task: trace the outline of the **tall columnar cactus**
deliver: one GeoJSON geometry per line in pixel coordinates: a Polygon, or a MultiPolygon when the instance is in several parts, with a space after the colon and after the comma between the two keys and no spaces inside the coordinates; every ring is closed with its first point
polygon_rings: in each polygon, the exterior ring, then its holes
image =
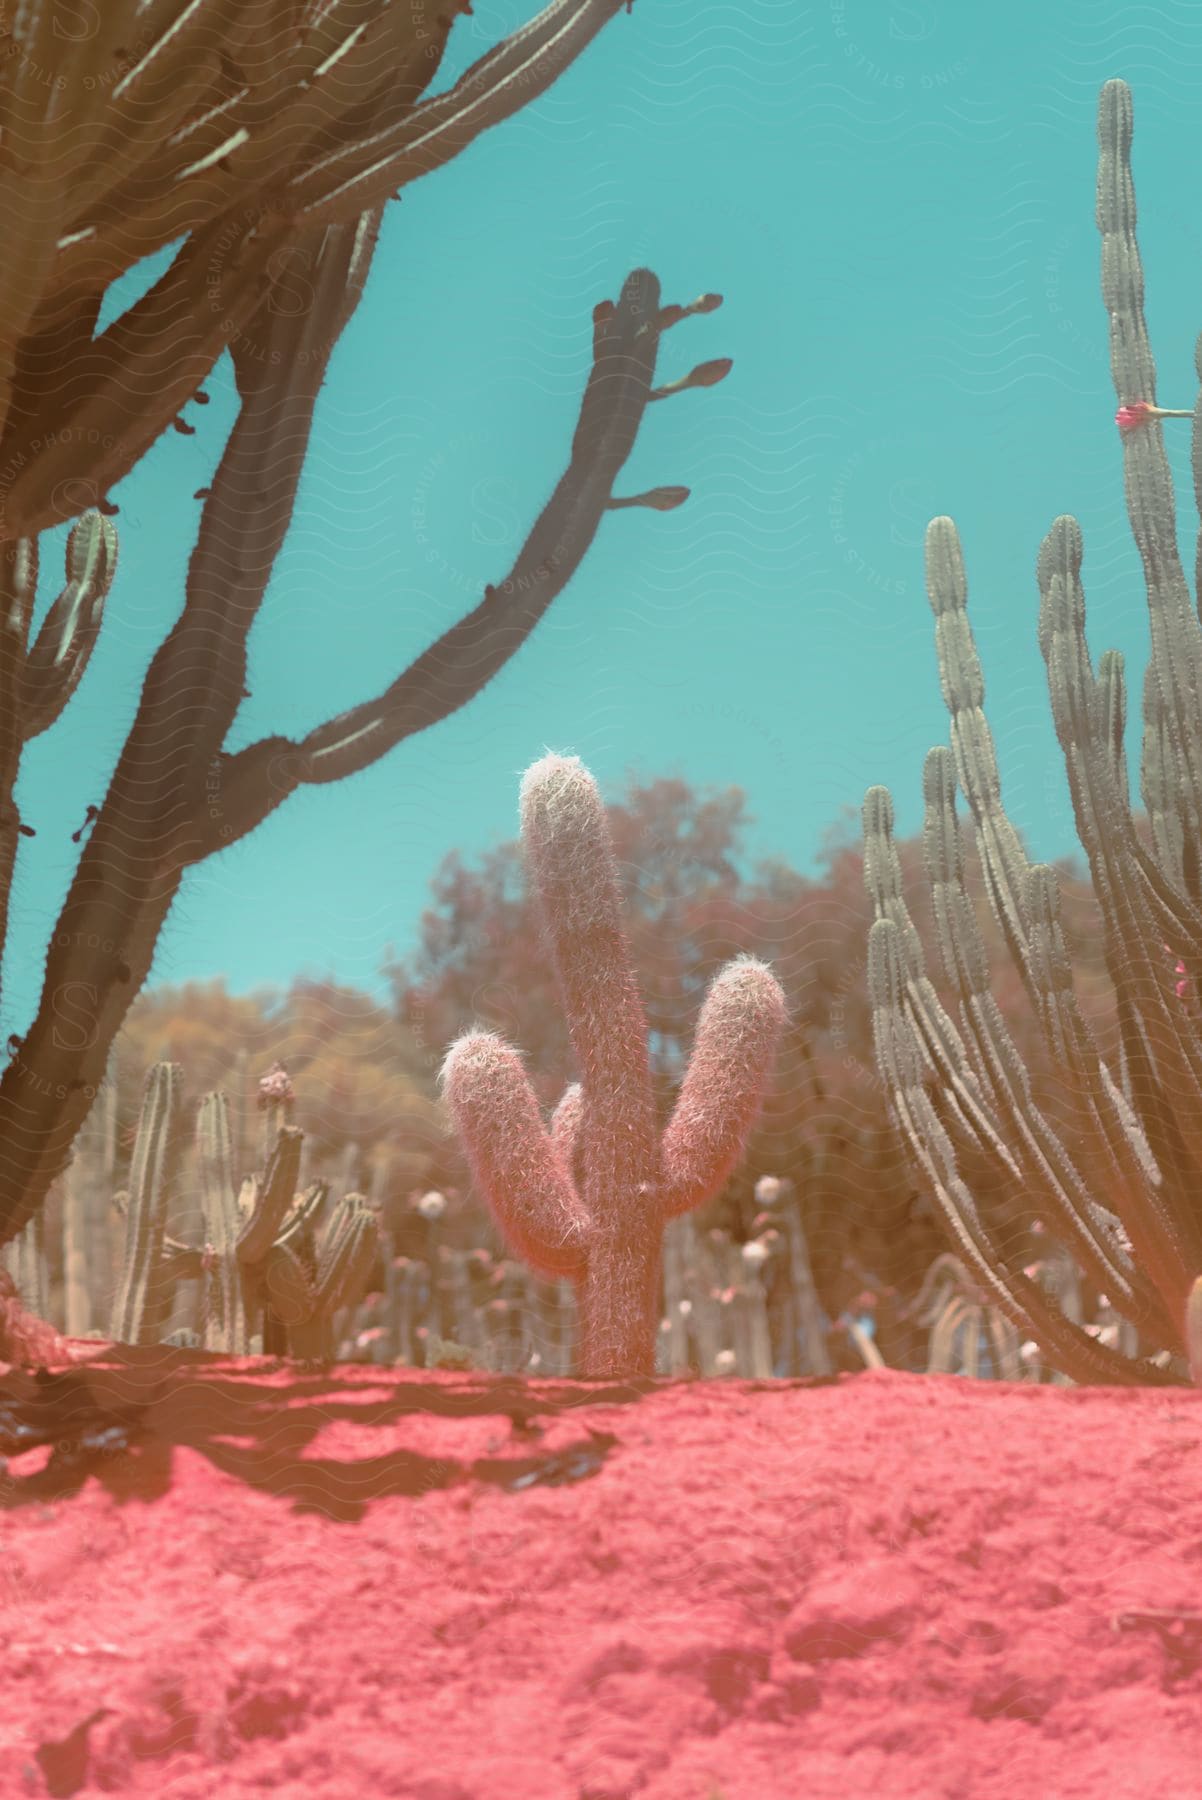
{"type": "Polygon", "coordinates": [[[653,1374],[659,1314],[661,1242],[666,1221],[698,1206],[717,1193],[738,1162],[763,1097],[785,1016],[784,995],[767,966],[743,957],[718,972],[703,1003],[688,1070],[666,1129],[658,1129],[649,1071],[646,1021],[622,924],[620,888],[605,812],[596,784],[578,759],[551,755],[528,770],[521,791],[522,842],[552,955],[581,1081],[567,1088],[547,1129],[517,1051],[495,1035],[474,1030],[452,1045],[442,1070],[445,1093],[477,1182],[511,1245],[539,1272],[573,1280],[580,1300],[580,1373],[592,1378],[653,1374]]]}
{"type": "Polygon", "coordinates": [[[126,1208],[125,1260],[113,1305],[110,1334],[114,1341],[139,1344],[159,1342],[169,1293],[163,1265],[167,1220],[176,1185],[183,1146],[180,1113],[183,1073],[179,1064],[158,1063],[147,1072],[140,1120],[133,1151],[126,1208]]]}
{"type": "MultiPolygon", "coordinates": [[[[993,742],[983,711],[984,681],[967,614],[967,584],[958,536],[950,519],[935,519],[927,533],[927,576],[952,744],[930,751],[925,772],[925,840],[940,955],[960,1015],[957,1025],[934,992],[902,893],[888,791],[871,789],[865,800],[865,877],[877,911],[868,943],[877,1061],[914,1168],[938,1204],[964,1264],[981,1290],[1066,1373],[1079,1381],[1171,1381],[1202,1373],[1202,1039],[1188,993],[1202,969],[1202,628],[1179,558],[1174,499],[1145,321],[1130,160],[1132,105],[1127,85],[1111,80],[1100,94],[1097,214],[1129,517],[1145,572],[1152,645],[1145,684],[1141,789],[1152,842],[1142,839],[1131,808],[1123,739],[1126,705],[1122,658],[1109,651],[1094,671],[1086,642],[1081,529],[1072,517],[1056,518],[1038,553],[1039,636],[1077,824],[1101,914],[1107,968],[1117,1001],[1118,1059],[1109,1067],[1076,1002],[1062,934],[1055,871],[1030,862],[1004,809],[993,742]],[[957,783],[968,805],[990,900],[1044,1033],[1062,1124],[1055,1128],[991,996],[986,954],[964,883],[956,808],[957,783]],[[1025,1271],[992,1207],[999,1198],[1036,1214],[1154,1354],[1133,1358],[1070,1319],[1025,1271]],[[988,1191],[973,1192],[966,1169],[988,1177],[988,1191]]],[[[1194,411],[1194,493],[1202,512],[1202,411],[1194,411]]]]}

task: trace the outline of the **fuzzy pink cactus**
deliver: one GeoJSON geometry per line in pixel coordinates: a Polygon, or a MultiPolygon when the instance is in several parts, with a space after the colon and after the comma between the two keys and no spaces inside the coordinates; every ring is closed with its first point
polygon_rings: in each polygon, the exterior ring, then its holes
{"type": "Polygon", "coordinates": [[[604,807],[594,780],[578,759],[549,755],[526,772],[521,792],[522,842],[538,897],[582,1081],[567,1088],[547,1129],[517,1051],[495,1035],[473,1031],[452,1044],[442,1071],[444,1091],[478,1185],[514,1249],[539,1271],[572,1278],[581,1306],[580,1373],[589,1378],[653,1374],[658,1323],[661,1240],[666,1220],[699,1206],[719,1190],[738,1162],[760,1108],[786,1014],[782,990],[766,964],[742,957],[718,972],[703,1003],[688,1069],[671,1118],[661,1136],[657,1127],[647,1051],[647,1026],[622,923],[618,874],[604,807]]]}

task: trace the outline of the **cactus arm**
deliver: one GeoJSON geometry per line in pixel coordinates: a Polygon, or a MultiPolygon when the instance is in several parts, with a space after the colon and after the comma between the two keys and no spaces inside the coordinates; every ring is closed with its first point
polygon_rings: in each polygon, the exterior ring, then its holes
{"type": "Polygon", "coordinates": [[[126,1219],[125,1259],[113,1305],[110,1334],[114,1341],[137,1344],[155,1342],[163,1311],[161,1262],[166,1221],[182,1146],[178,1126],[183,1073],[179,1064],[158,1063],[149,1070],[146,1079],[141,1116],[132,1159],[126,1219]]]}
{"type": "Polygon", "coordinates": [[[189,239],[155,286],[69,364],[66,378],[3,444],[4,462],[16,470],[6,491],[0,529],[5,536],[29,535],[69,519],[81,509],[81,494],[93,505],[135,465],[192,397],[233,336],[243,333],[271,287],[266,265],[287,239],[287,225],[270,219],[234,231],[218,223],[189,239]],[[195,306],[193,290],[208,270],[212,305],[195,306]]]}
{"type": "MultiPolygon", "coordinates": [[[[1178,797],[1187,842],[1197,845],[1202,832],[1202,628],[1190,597],[1177,546],[1174,489],[1159,423],[1124,437],[1123,458],[1128,515],[1146,577],[1151,643],[1145,693],[1157,687],[1169,720],[1178,797]]],[[[1116,395],[1122,404],[1155,400],[1156,373],[1143,310],[1144,276],[1135,232],[1136,210],[1130,159],[1134,117],[1130,90],[1123,81],[1107,81],[1101,92],[1098,116],[1099,151],[1096,220],[1102,240],[1102,296],[1110,324],[1111,371],[1116,395]]],[[[1145,725],[1145,746],[1156,725],[1150,709],[1145,725]]]]}
{"type": "Polygon", "coordinates": [[[512,658],[574,573],[592,541],[611,498],[612,485],[633,447],[649,396],[659,340],[672,319],[660,321],[658,280],[648,271],[636,270],[626,279],[617,306],[610,306],[595,334],[594,353],[568,466],[505,579],[487,590],[483,601],[417,658],[381,695],[345,712],[298,741],[273,736],[221,759],[213,787],[221,793],[207,836],[198,840],[198,857],[229,845],[255,827],[299,786],[341,779],[366,767],[401,742],[465,706],[512,658]]]}
{"type": "Polygon", "coordinates": [[[604,1190],[610,1229],[617,1229],[612,1209],[643,1208],[637,1191],[655,1168],[656,1126],[647,1049],[647,1026],[623,924],[620,884],[605,809],[595,782],[578,758],[546,756],[527,771],[521,786],[520,808],[523,849],[551,952],[576,1061],[581,1072],[584,1106],[581,1152],[591,1171],[583,1199],[591,1212],[604,1190]]]}
{"type": "Polygon", "coordinates": [[[36,537],[0,544],[0,945],[7,935],[11,886],[20,840],[20,816],[14,797],[24,739],[22,727],[22,693],[28,637],[36,596],[39,557],[36,537]]]}
{"type": "Polygon", "coordinates": [[[241,1218],[235,1189],[228,1101],[223,1093],[209,1093],[202,1098],[197,1116],[196,1147],[201,1207],[204,1223],[205,1249],[202,1261],[202,1340],[204,1348],[244,1356],[249,1350],[249,1325],[244,1282],[237,1251],[241,1218]]]}
{"type": "Polygon", "coordinates": [[[1023,912],[1023,891],[1028,862],[1016,832],[1003,807],[994,741],[983,710],[985,689],[982,670],[967,615],[967,585],[959,537],[952,519],[938,518],[928,525],[925,541],[926,578],[929,600],[936,619],[936,641],[941,685],[951,720],[951,739],[960,783],[976,826],[978,847],[989,900],[1015,964],[1027,977],[1027,922],[1023,912]]]}
{"type": "Polygon", "coordinates": [[[553,0],[543,11],[480,59],[446,93],[419,103],[391,130],[363,139],[319,159],[292,181],[290,192],[307,218],[327,221],[344,217],[453,159],[483,131],[509,117],[549,88],[624,4],[626,0],[553,0]]]}
{"type": "Polygon", "coordinates": [[[24,249],[0,274],[0,392],[14,397],[4,463],[25,455],[0,518],[0,535],[28,535],[70,516],[74,483],[89,484],[93,500],[107,491],[163,431],[254,311],[272,254],[326,225],[343,226],[380,207],[406,183],[448,162],[480,134],[547,90],[618,10],[623,0],[557,0],[476,63],[445,95],[416,102],[437,69],[455,13],[450,8],[429,25],[401,6],[329,7],[317,22],[299,5],[193,4],[176,16],[146,17],[106,0],[102,27],[71,53],[60,41],[40,44],[69,98],[58,100],[75,128],[65,141],[45,106],[57,83],[20,101],[41,29],[23,17],[0,75],[29,167],[5,169],[5,224],[24,249]],[[80,338],[71,360],[82,372],[61,391],[61,368],[45,355],[64,322],[95,309],[105,285],[182,235],[186,238],[164,278],[93,344],[80,338]],[[137,64],[113,82],[123,46],[136,48],[137,64]],[[21,366],[25,347],[35,350],[33,369],[21,366]],[[240,79],[237,93],[227,92],[231,66],[240,79]]]}
{"type": "Polygon", "coordinates": [[[278,1242],[271,1246],[261,1265],[261,1288],[264,1299],[274,1318],[289,1331],[310,1317],[316,1304],[316,1292],[312,1276],[304,1258],[292,1243],[278,1242]]]}
{"type": "Polygon", "coordinates": [[[304,1134],[298,1127],[281,1125],[274,1147],[262,1173],[250,1186],[248,1215],[244,1219],[237,1241],[237,1253],[240,1262],[247,1266],[260,1262],[280,1234],[295,1199],[304,1134]]]}
{"type": "Polygon", "coordinates": [[[661,1142],[659,1193],[665,1217],[672,1218],[698,1207],[718,1193],[743,1156],[749,1133],[758,1115],[786,1020],[786,1004],[780,985],[764,963],[745,956],[726,966],[714,979],[703,1005],[685,1078],[661,1142]]]}
{"type": "Polygon", "coordinates": [[[310,1315],[292,1325],[289,1332],[290,1353],[301,1358],[331,1359],[334,1353],[333,1326],[335,1316],[343,1307],[352,1306],[360,1299],[380,1247],[378,1216],[362,1195],[349,1194],[339,1204],[324,1233],[319,1255],[318,1271],[310,1315]]]}
{"type": "Polygon", "coordinates": [[[477,1031],[460,1038],[451,1046],[442,1069],[443,1090],[478,1185],[510,1242],[534,1267],[548,1274],[579,1274],[584,1265],[583,1247],[589,1228],[589,1218],[542,1123],[537,1102],[516,1052],[494,1035],[477,1031]]]}
{"type": "Polygon", "coordinates": [[[67,582],[47,614],[26,659],[22,687],[21,730],[26,743],[56,722],[81,680],[98,637],[105,602],[115,574],[117,559],[117,536],[112,524],[97,511],[85,514],[69,534],[67,550],[67,582]]]}

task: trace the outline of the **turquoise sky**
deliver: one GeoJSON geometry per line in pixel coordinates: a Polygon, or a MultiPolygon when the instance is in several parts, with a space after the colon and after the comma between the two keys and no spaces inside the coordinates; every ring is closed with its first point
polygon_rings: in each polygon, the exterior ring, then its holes
{"type": "MultiPolygon", "coordinates": [[[[235,740],[305,728],[377,690],[503,573],[564,463],[589,358],[591,308],[640,263],[656,269],[669,300],[720,290],[726,306],[668,334],[661,369],[669,379],[709,356],[735,357],[727,383],[651,409],[622,488],[688,483],[694,497],[674,515],[613,514],[579,574],[521,653],[478,701],[352,781],[294,796],[254,837],[192,873],[160,944],[155,981],[226,976],[235,992],[312,973],[379,990],[385,947],[410,948],[431,875],[454,846],[470,854],[515,834],[519,772],[547,747],[580,753],[611,795],[634,773],[743,786],[758,821],[751,850],[810,869],[825,829],[876,780],[893,786],[903,832],[919,826],[921,759],[946,733],[922,571],[921,535],[930,516],[950,512],[961,528],[1006,802],[1037,856],[1065,854],[1076,844],[1035,638],[1037,545],[1055,514],[1073,511],[1084,525],[1091,648],[1122,647],[1136,693],[1147,644],[1143,591],[1124,511],[1093,217],[1097,88],[1117,74],[1134,86],[1141,235],[1162,405],[1192,405],[1194,337],[1202,323],[1202,231],[1192,206],[1202,63],[1202,10],[1188,0],[1119,8],[1013,0],[1007,8],[878,0],[636,0],[552,93],[391,207],[366,296],[331,364],[292,530],[252,640],[251,692],[235,740]]],[[[192,440],[169,433],[115,494],[122,558],[99,649],[72,707],[29,754],[18,797],[38,836],[23,847],[7,972],[5,1029],[23,1029],[38,994],[45,941],[74,864],[70,833],[104,791],[151,653],[176,616],[198,503],[234,411],[224,362],[192,440]]],[[[443,83],[534,10],[532,0],[480,0],[456,28],[443,83]]],[[[1169,436],[1187,535],[1195,530],[1185,422],[1169,436]]],[[[43,557],[44,605],[50,602],[58,545],[43,557]]]]}

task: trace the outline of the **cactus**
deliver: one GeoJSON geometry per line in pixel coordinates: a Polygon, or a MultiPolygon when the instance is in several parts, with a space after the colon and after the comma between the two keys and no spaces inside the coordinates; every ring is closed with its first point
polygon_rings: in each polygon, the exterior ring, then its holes
{"type": "Polygon", "coordinates": [[[8,1272],[24,1307],[39,1318],[45,1318],[48,1300],[46,1274],[44,1214],[30,1221],[22,1233],[0,1252],[0,1263],[8,1272]]]}
{"type": "Polygon", "coordinates": [[[959,1259],[946,1253],[933,1264],[923,1285],[922,1302],[928,1301],[928,1288],[935,1290],[924,1310],[915,1302],[914,1312],[918,1322],[929,1327],[927,1372],[958,1372],[971,1379],[979,1376],[982,1339],[987,1339],[994,1378],[1021,1381],[1023,1373],[1018,1335],[1012,1323],[997,1308],[985,1306],[959,1259]]]}
{"type": "Polygon", "coordinates": [[[349,5],[264,7],[261,0],[107,0],[85,32],[63,31],[52,0],[27,0],[0,27],[0,139],[21,138],[21,155],[0,166],[0,217],[15,251],[0,262],[0,949],[22,825],[15,798],[24,743],[56,719],[86,667],[115,560],[108,494],[169,427],[192,433],[183,408],[208,400],[201,383],[228,350],[240,410],[207,488],[180,614],[146,671],[137,712],[102,804],[88,806],[89,835],[50,941],[41,1000],[24,1048],[0,1078],[0,1247],[18,1235],[62,1172],[101,1081],[108,1050],[149,971],[158,937],[187,869],[237,842],[301,786],[344,779],[471,700],[516,652],[578,568],[608,510],[679,505],[688,489],[670,486],[623,498],[612,491],[651,401],[723,378],[729,361],[711,357],[682,382],[656,387],[655,367],[662,331],[719,303],[716,295],[662,308],[655,276],[641,269],[593,312],[593,358],[566,467],[512,567],[486,588],[478,605],[373,697],[321,723],[296,743],[277,734],[235,750],[226,742],[246,689],[248,640],[291,519],[316,402],[333,349],[363,295],[387,201],[548,89],[622,7],[622,0],[554,0],[440,93],[425,97],[459,10],[361,0],[349,5]],[[77,519],[68,548],[68,583],[31,645],[39,532],[77,519]],[[98,330],[108,290],[148,257],[172,249],[162,275],[98,330]],[[89,1031],[61,1032],[57,1004],[65,992],[89,992],[89,1031]],[[297,308],[296,263],[304,264],[306,303],[297,308]]]}
{"type": "MultiPolygon", "coordinates": [[[[397,744],[469,702],[509,660],[577,570],[614,498],[613,487],[631,451],[650,399],[661,334],[694,313],[712,311],[719,297],[707,294],[689,306],[664,307],[655,275],[636,269],[613,301],[594,309],[592,359],[568,464],[507,575],[378,695],[319,725],[299,742],[273,735],[231,752],[224,743],[244,695],[247,639],[290,518],[309,420],[332,339],[353,310],[368,245],[334,227],[324,241],[316,276],[321,300],[299,322],[287,308],[271,313],[264,327],[274,358],[267,365],[235,348],[234,363],[243,405],[211,487],[191,565],[184,611],[151,663],[136,716],[53,933],[39,1007],[19,1057],[0,1078],[0,1245],[22,1228],[61,1171],[101,1080],[110,1044],[148,972],[156,941],[187,868],[239,841],[300,787],[339,780],[369,766],[397,744]],[[90,1032],[81,1036],[59,1030],[58,997],[77,983],[93,990],[90,1032]],[[233,553],[254,536],[254,556],[233,553]],[[307,370],[303,395],[296,388],[298,369],[307,370]]],[[[8,574],[10,613],[26,561],[0,543],[0,580],[8,574]]],[[[0,833],[0,900],[12,865],[17,835],[0,833]]],[[[0,777],[6,740],[0,712],[0,777]]]]}
{"type": "MultiPolygon", "coordinates": [[[[936,995],[902,893],[889,793],[874,787],[864,799],[865,879],[875,906],[867,960],[876,1052],[892,1110],[916,1174],[935,1200],[974,1285],[1065,1374],[1078,1381],[1176,1383],[1188,1379],[1197,1339],[1196,1281],[1202,1268],[1202,1042],[1189,996],[1192,973],[1202,966],[1202,626],[1180,562],[1162,420],[1180,413],[1152,405],[1156,372],[1146,330],[1130,159],[1133,119],[1129,88],[1110,80],[1099,97],[1097,218],[1130,523],[1144,568],[1152,645],[1144,691],[1141,784],[1152,844],[1143,843],[1132,812],[1123,744],[1126,698],[1122,658],[1110,651],[1094,669],[1086,641],[1081,528],[1067,515],[1054,520],[1038,554],[1039,640],[1077,824],[1101,915],[1107,969],[1116,998],[1119,1057],[1110,1068],[1077,1005],[1063,941],[1055,871],[1029,862],[1003,804],[992,737],[983,710],[984,682],[967,615],[967,584],[959,540],[950,519],[933,520],[926,537],[927,574],[952,744],[930,751],[924,772],[925,841],[940,958],[959,1013],[958,1023],[936,995]],[[956,809],[957,784],[971,815],[989,900],[1044,1036],[1066,1129],[1054,1127],[991,995],[986,952],[965,886],[956,809]],[[1128,1326],[1086,1328],[1026,1270],[995,1211],[996,1197],[1034,1213],[1128,1326]],[[988,1187],[978,1195],[965,1178],[969,1166],[986,1172],[988,1187]],[[1141,1357],[1139,1339],[1161,1348],[1141,1357]]],[[[1195,413],[1193,465],[1196,498],[1202,503],[1202,433],[1195,413]]]]}
{"type": "Polygon", "coordinates": [[[237,1251],[242,1220],[235,1190],[228,1102],[224,1094],[213,1092],[202,1097],[197,1117],[196,1148],[205,1243],[202,1260],[201,1339],[204,1347],[244,1355],[251,1349],[247,1302],[237,1251]]]}
{"type": "Polygon", "coordinates": [[[319,1237],[315,1224],[328,1196],[327,1184],[318,1182],[298,1198],[297,1187],[304,1133],[294,1126],[275,1123],[286,1099],[282,1091],[267,1090],[275,1134],[261,1171],[236,1186],[228,1100],[221,1092],[206,1093],[198,1108],[194,1146],[205,1243],[199,1248],[168,1236],[166,1224],[182,1152],[179,1111],[182,1072],[177,1065],[159,1064],[149,1072],[125,1204],[125,1258],[112,1315],[111,1337],[124,1342],[192,1341],[209,1350],[238,1355],[289,1351],[308,1360],[333,1357],[335,1315],[359,1301],[379,1248],[378,1211],[361,1196],[350,1194],[338,1203],[319,1237]],[[166,1304],[176,1280],[198,1280],[197,1330],[185,1319],[172,1331],[166,1329],[166,1304]]]}
{"type": "Polygon", "coordinates": [[[362,1194],[346,1195],[334,1209],[318,1245],[308,1313],[291,1324],[289,1333],[290,1353],[303,1359],[328,1360],[334,1358],[334,1315],[360,1301],[379,1249],[379,1234],[377,1213],[362,1194]]]}
{"type": "Polygon", "coordinates": [[[600,794],[579,759],[548,756],[528,770],[522,786],[522,841],[546,930],[582,1081],[567,1088],[547,1130],[517,1053],[500,1038],[476,1030],[452,1044],[441,1072],[446,1096],[478,1184],[509,1242],[535,1269],[574,1281],[580,1304],[580,1370],[587,1377],[650,1375],[655,1367],[662,1234],[669,1219],[695,1209],[719,1190],[735,1166],[757,1115],[785,1017],[783,993],[766,965],[747,957],[729,964],[714,978],[703,1005],[692,1054],[676,1106],[661,1136],[657,1129],[648,1063],[646,1022],[623,929],[616,865],[600,794]]]}
{"type": "MultiPolygon", "coordinates": [[[[826,1376],[832,1372],[825,1320],[814,1282],[808,1244],[795,1185],[790,1179],[770,1175],[759,1178],[754,1195],[765,1211],[762,1224],[782,1233],[787,1248],[788,1268],[788,1366],[783,1372],[826,1376]],[[794,1356],[800,1367],[794,1368],[794,1356]]],[[[757,1219],[755,1229],[762,1223],[757,1219]]]]}
{"type": "Polygon", "coordinates": [[[98,1327],[102,1308],[111,1307],[113,1279],[111,1238],[108,1215],[114,1199],[117,1108],[117,1065],[115,1056],[111,1057],[100,1102],[86,1123],[64,1178],[62,1212],[65,1334],[70,1338],[82,1338],[98,1327]]]}
{"type": "Polygon", "coordinates": [[[115,1341],[138,1344],[158,1342],[168,1294],[162,1265],[168,1213],[178,1172],[181,1152],[180,1107],[183,1073],[179,1064],[158,1063],[149,1070],[145,1081],[142,1109],[133,1152],[126,1210],[125,1258],[111,1315],[110,1334],[115,1341]]]}
{"type": "Polygon", "coordinates": [[[7,487],[0,537],[26,537],[71,517],[81,491],[103,496],[177,419],[227,346],[260,329],[266,288],[296,253],[317,260],[325,232],[355,225],[547,90],[621,8],[622,0],[557,0],[477,61],[445,92],[426,98],[460,7],[411,7],[370,0],[348,7],[266,8],[257,0],[194,0],[186,7],[107,0],[84,31],[64,30],[51,0],[31,0],[8,17],[0,76],[0,121],[20,134],[23,157],[3,170],[0,202],[6,238],[23,246],[0,273],[0,461],[7,487]],[[170,265],[155,284],[99,334],[94,329],[105,289],[143,259],[182,239],[170,265]]]}
{"type": "MultiPolygon", "coordinates": [[[[85,513],[69,533],[66,550],[66,585],[52,604],[25,659],[20,679],[22,735],[26,743],[46,730],[58,718],[81,679],[98,637],[104,605],[117,568],[117,533],[107,518],[95,510],[85,513]]],[[[32,569],[31,587],[36,586],[36,540],[32,540],[30,554],[32,569]]]]}

